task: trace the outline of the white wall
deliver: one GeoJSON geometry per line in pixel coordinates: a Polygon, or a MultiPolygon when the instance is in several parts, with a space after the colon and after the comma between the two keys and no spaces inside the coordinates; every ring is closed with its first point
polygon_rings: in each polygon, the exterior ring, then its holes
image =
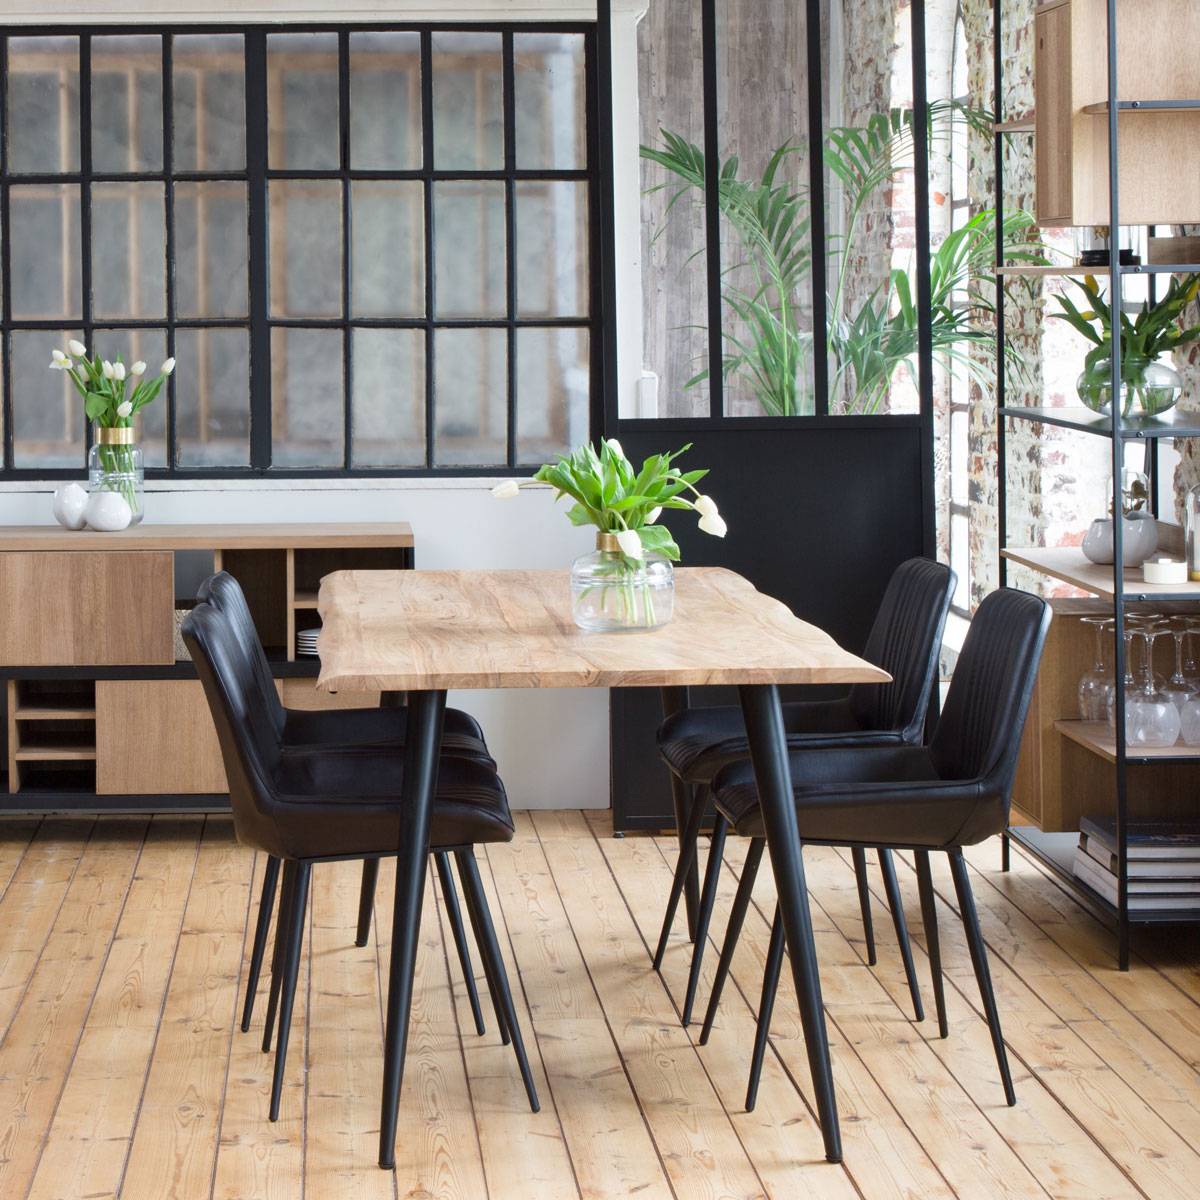
{"type": "MultiPolygon", "coordinates": [[[[489,495],[495,479],[372,480],[351,481],[237,481],[226,483],[157,482],[148,486],[147,521],[162,523],[403,520],[413,524],[418,568],[553,567],[566,571],[572,559],[592,548],[590,534],[570,526],[545,489],[528,490],[516,501],[500,503],[489,495]]],[[[515,807],[609,807],[608,692],[598,689],[451,693],[450,703],[468,709],[481,721],[515,807]]],[[[196,22],[453,20],[592,20],[597,15],[594,0],[441,0],[379,0],[335,6],[326,0],[216,0],[202,6],[152,0],[20,0],[5,7],[8,24],[196,22]]],[[[613,0],[614,168],[619,411],[634,412],[641,369],[642,341],[636,27],[650,0],[613,0]]],[[[0,484],[0,524],[38,524],[50,522],[51,483],[0,484]]]]}

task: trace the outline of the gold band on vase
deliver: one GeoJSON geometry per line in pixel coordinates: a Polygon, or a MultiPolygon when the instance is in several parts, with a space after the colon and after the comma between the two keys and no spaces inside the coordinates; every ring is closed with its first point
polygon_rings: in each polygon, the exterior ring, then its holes
{"type": "Polygon", "coordinates": [[[126,446],[135,444],[134,431],[131,426],[123,427],[106,427],[100,426],[97,431],[97,442],[102,445],[119,445],[126,446]]]}
{"type": "Polygon", "coordinates": [[[596,550],[603,552],[607,552],[620,553],[620,546],[617,534],[612,532],[598,531],[596,537],[596,550]]]}

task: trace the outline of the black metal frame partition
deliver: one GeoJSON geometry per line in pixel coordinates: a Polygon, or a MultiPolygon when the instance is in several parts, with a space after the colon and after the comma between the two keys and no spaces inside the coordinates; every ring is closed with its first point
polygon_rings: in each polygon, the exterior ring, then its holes
{"type": "MultiPolygon", "coordinates": [[[[1129,970],[1131,926],[1200,923],[1196,910],[1129,911],[1128,851],[1130,827],[1128,808],[1128,766],[1197,761],[1195,754],[1143,756],[1129,750],[1126,733],[1124,689],[1118,683],[1124,677],[1126,604],[1152,599],[1157,602],[1196,602],[1196,590],[1148,595],[1125,586],[1122,521],[1114,518],[1121,510],[1121,477],[1127,443],[1144,442],[1152,456],[1152,477],[1157,480],[1158,441],[1165,438],[1200,437],[1200,425],[1183,420],[1175,422],[1143,417],[1123,418],[1119,401],[1121,378],[1121,338],[1111,339],[1111,413],[1107,417],[1084,410],[1035,408],[1006,404],[1003,276],[996,274],[998,341],[997,368],[998,508],[999,573],[1002,586],[1006,581],[1007,421],[1014,419],[1054,425],[1111,439],[1113,538],[1113,578],[1115,717],[1115,770],[1118,903],[1114,905],[1075,877],[1055,840],[1071,837],[1014,826],[1005,839],[1003,865],[1008,868],[1008,836],[1048,867],[1082,904],[1117,931],[1117,960],[1121,970],[1129,970]]],[[[1120,101],[1118,79],[1117,0],[1106,0],[1107,42],[1107,121],[1109,178],[1111,311],[1121,313],[1123,277],[1134,275],[1168,275],[1196,270],[1195,264],[1123,265],[1120,260],[1119,112],[1133,108],[1196,108],[1200,101],[1120,101]]],[[[993,0],[995,120],[1002,123],[1004,67],[1001,0],[993,0]]],[[[997,210],[1004,202],[1003,130],[994,131],[997,210]]],[[[1004,264],[1003,228],[997,221],[996,266],[1004,264]]],[[[1152,490],[1154,512],[1157,517],[1157,490],[1152,490]]]]}
{"type": "Polygon", "coordinates": [[[0,126],[0,263],[11,265],[9,199],[13,185],[66,184],[79,188],[81,254],[79,318],[13,320],[10,270],[4,270],[0,305],[3,321],[3,396],[0,400],[0,479],[65,479],[77,477],[84,461],[75,467],[14,466],[11,332],[80,329],[89,348],[96,330],[163,331],[167,355],[174,355],[177,329],[237,329],[249,338],[249,460],[247,466],[179,466],[176,460],[176,382],[171,379],[165,393],[167,466],[147,468],[147,477],[180,479],[477,476],[529,473],[517,457],[517,329],[582,329],[588,331],[591,402],[587,419],[594,434],[599,431],[606,382],[604,342],[614,299],[612,253],[601,253],[600,226],[611,203],[611,157],[604,188],[599,151],[599,66],[596,25],[591,22],[412,22],[399,19],[366,23],[314,22],[267,25],[252,22],[97,25],[0,25],[0,97],[8,96],[8,45],[10,38],[68,36],[79,39],[79,163],[76,171],[48,174],[11,173],[7,114],[0,126]],[[313,318],[272,315],[268,308],[267,188],[275,180],[326,180],[341,185],[341,315],[313,318]],[[350,188],[354,180],[418,181],[424,188],[424,312],[421,316],[374,317],[354,315],[351,304],[350,188]],[[425,333],[425,464],[417,466],[358,466],[352,459],[353,329],[413,329],[425,333]],[[160,183],[164,186],[165,254],[165,309],[163,317],[97,319],[93,313],[90,200],[93,183],[160,183]],[[248,244],[247,312],[246,316],[180,318],[175,310],[173,193],[176,183],[242,182],[247,188],[248,244]],[[344,424],[342,462],[334,467],[272,467],[271,331],[276,328],[321,329],[342,333],[344,405],[336,418],[344,424]],[[174,36],[234,34],[244,37],[246,163],[235,171],[177,171],[174,162],[172,54],[174,36]],[[433,187],[437,182],[491,180],[505,184],[505,315],[500,317],[440,318],[434,306],[433,187]],[[435,457],[434,329],[502,329],[507,336],[505,463],[478,465],[438,464],[435,457]],[[587,312],[574,317],[522,317],[517,308],[515,186],[527,180],[586,184],[589,214],[587,312]],[[350,38],[354,33],[412,32],[421,38],[421,167],[381,170],[353,168],[350,155],[350,38]],[[433,151],[432,35],[464,32],[496,34],[503,40],[504,167],[488,170],[436,169],[433,151]],[[163,163],[160,169],[113,173],[92,171],[91,50],[93,38],[150,34],[162,38],[163,163]],[[586,89],[586,160],[581,168],[520,169],[515,161],[514,34],[572,33],[583,36],[586,89]],[[278,168],[268,164],[267,40],[270,35],[325,33],[337,37],[338,109],[338,166],[326,170],[278,168]]]}

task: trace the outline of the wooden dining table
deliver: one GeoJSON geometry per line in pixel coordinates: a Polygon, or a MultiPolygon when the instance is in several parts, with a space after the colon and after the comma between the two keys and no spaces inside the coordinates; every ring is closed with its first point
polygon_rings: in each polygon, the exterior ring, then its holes
{"type": "Polygon", "coordinates": [[[654,632],[586,633],[573,623],[567,572],[556,570],[346,571],[325,576],[320,585],[319,688],[326,691],[377,691],[393,697],[407,693],[408,714],[387,1004],[379,1163],[392,1169],[428,849],[428,840],[447,689],[637,687],[663,688],[673,709],[680,704],[680,688],[735,684],[739,691],[801,1015],[827,1160],[841,1161],[841,1146],[820,987],[778,685],[887,683],[887,673],[841,648],[833,639],[734,572],[717,568],[677,569],[674,619],[654,632]]]}

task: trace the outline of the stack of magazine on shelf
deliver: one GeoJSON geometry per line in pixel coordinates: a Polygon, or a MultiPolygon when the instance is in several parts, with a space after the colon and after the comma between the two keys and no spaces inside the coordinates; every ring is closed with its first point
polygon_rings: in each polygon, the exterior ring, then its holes
{"type": "MultiPolygon", "coordinates": [[[[1200,825],[1196,822],[1138,822],[1131,822],[1127,840],[1128,904],[1130,911],[1200,909],[1200,825]]],[[[1080,837],[1074,860],[1074,874],[1115,906],[1118,901],[1118,845],[1115,819],[1095,819],[1084,817],[1080,824],[1080,837]]]]}

